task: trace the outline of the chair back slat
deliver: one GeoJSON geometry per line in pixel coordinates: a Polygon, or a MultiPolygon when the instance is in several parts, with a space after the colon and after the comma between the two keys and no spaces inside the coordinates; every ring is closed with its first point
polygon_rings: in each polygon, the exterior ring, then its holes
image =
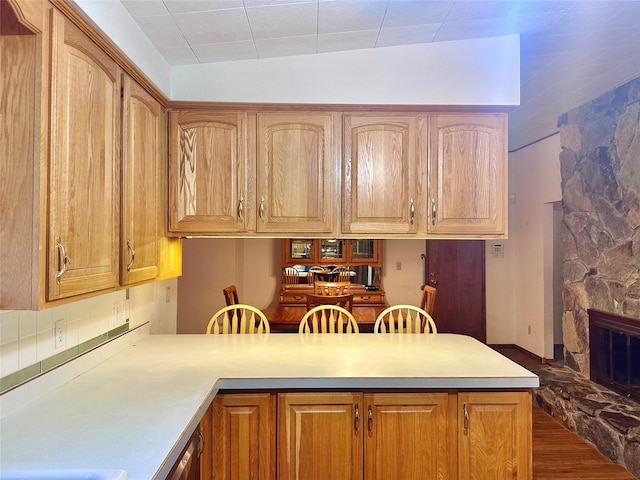
{"type": "Polygon", "coordinates": [[[264,313],[252,306],[244,304],[232,304],[221,309],[212,316],[208,324],[206,334],[239,334],[270,333],[270,325],[264,313]]]}
{"type": "Polygon", "coordinates": [[[320,305],[308,311],[301,320],[299,327],[299,333],[333,333],[337,334],[348,333],[359,333],[359,329],[356,321],[352,314],[345,309],[336,305],[320,305]]]}
{"type": "Polygon", "coordinates": [[[432,317],[425,311],[413,305],[396,305],[385,309],[377,318],[374,327],[374,333],[387,333],[391,334],[396,333],[423,333],[427,334],[430,333],[437,334],[437,330],[436,325],[432,317]]]}

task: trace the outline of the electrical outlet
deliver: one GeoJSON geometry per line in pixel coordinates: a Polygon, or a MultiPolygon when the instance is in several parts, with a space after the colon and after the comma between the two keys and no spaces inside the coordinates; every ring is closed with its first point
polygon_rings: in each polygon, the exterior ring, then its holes
{"type": "Polygon", "coordinates": [[[66,347],[66,327],[64,319],[60,319],[54,322],[54,349],[58,349],[66,347]]]}
{"type": "Polygon", "coordinates": [[[171,289],[168,285],[166,288],[165,295],[165,302],[168,303],[171,301],[171,289]]]}
{"type": "Polygon", "coordinates": [[[531,334],[532,332],[531,325],[528,325],[528,334],[531,334]]]}
{"type": "Polygon", "coordinates": [[[398,271],[402,269],[402,263],[398,261],[397,263],[396,261],[396,270],[398,270],[398,271]]]}

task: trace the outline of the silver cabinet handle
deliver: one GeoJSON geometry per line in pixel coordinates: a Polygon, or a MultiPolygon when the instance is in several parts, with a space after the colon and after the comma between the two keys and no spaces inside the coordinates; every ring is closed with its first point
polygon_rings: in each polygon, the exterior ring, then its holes
{"type": "Polygon", "coordinates": [[[130,239],[127,239],[127,247],[130,253],[130,262],[127,264],[126,269],[127,273],[130,273],[135,259],[135,253],[134,249],[131,244],[130,239]]]}
{"type": "Polygon", "coordinates": [[[436,221],[436,202],[435,198],[433,198],[431,199],[432,209],[432,225],[435,225],[436,221]]]}
{"type": "Polygon", "coordinates": [[[371,405],[368,405],[368,430],[370,434],[372,432],[373,424],[373,420],[372,409],[371,405]]]}
{"type": "Polygon", "coordinates": [[[469,425],[469,416],[467,406],[466,402],[465,404],[464,402],[463,407],[464,422],[463,431],[464,435],[468,435],[469,425]]]}
{"type": "Polygon", "coordinates": [[[354,428],[356,432],[358,431],[359,427],[360,416],[359,413],[359,406],[356,402],[355,406],[354,415],[354,428]]]}
{"type": "Polygon", "coordinates": [[[265,206],[264,201],[265,203],[265,198],[263,197],[261,197],[261,201],[259,209],[259,214],[260,218],[263,223],[265,222],[265,206]]]}
{"type": "Polygon", "coordinates": [[[204,450],[205,446],[205,439],[204,435],[200,429],[197,432],[198,438],[198,442],[197,457],[201,456],[204,450]]]}
{"type": "Polygon", "coordinates": [[[241,223],[243,221],[244,211],[244,207],[243,205],[244,199],[242,195],[239,200],[238,211],[238,219],[241,223]]]}
{"type": "Polygon", "coordinates": [[[410,224],[413,225],[414,223],[415,211],[414,200],[412,197],[410,200],[410,224]]]}
{"type": "Polygon", "coordinates": [[[60,265],[60,269],[56,272],[55,277],[56,283],[59,284],[61,283],[61,277],[66,271],[68,260],[64,246],[62,245],[60,237],[56,237],[55,242],[59,253],[60,265]]]}

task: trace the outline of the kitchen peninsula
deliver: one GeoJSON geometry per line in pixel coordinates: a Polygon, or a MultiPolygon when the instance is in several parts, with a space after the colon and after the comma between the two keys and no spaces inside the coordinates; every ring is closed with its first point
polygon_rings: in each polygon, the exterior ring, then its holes
{"type": "MultiPolygon", "coordinates": [[[[441,439],[441,448],[447,456],[444,478],[466,478],[464,472],[479,462],[464,444],[480,440],[481,430],[500,434],[500,442],[509,443],[515,459],[516,478],[531,478],[531,388],[538,386],[537,376],[470,337],[446,334],[427,335],[236,335],[150,335],[137,333],[137,339],[83,373],[79,372],[57,388],[38,394],[34,385],[28,384],[2,396],[1,469],[125,469],[130,480],[165,479],[186,442],[216,396],[255,390],[278,396],[278,406],[296,407],[286,399],[302,390],[316,392],[318,397],[357,391],[362,398],[382,392],[386,394],[427,393],[432,397],[443,396],[442,410],[433,407],[446,422],[447,439],[441,439]],[[490,419],[501,420],[489,429],[477,428],[490,419]],[[22,395],[24,402],[16,406],[16,397],[22,395]],[[501,423],[510,418],[514,426],[501,423]],[[500,394],[506,400],[500,408],[500,394]]],[[[359,415],[362,432],[367,426],[366,407],[362,402],[359,415]]],[[[486,455],[493,447],[489,440],[487,448],[473,447],[486,455]]],[[[279,478],[283,478],[285,466],[279,465],[279,478]]],[[[114,342],[124,342],[129,333],[114,342]]],[[[277,452],[278,462],[284,453],[277,452]]]]}

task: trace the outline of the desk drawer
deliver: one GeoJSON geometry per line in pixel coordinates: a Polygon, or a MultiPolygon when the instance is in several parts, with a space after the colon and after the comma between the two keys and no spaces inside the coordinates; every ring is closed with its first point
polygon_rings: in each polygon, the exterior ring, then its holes
{"type": "Polygon", "coordinates": [[[354,305],[361,304],[380,305],[384,304],[384,293],[379,291],[369,291],[365,293],[354,293],[354,305]]]}

